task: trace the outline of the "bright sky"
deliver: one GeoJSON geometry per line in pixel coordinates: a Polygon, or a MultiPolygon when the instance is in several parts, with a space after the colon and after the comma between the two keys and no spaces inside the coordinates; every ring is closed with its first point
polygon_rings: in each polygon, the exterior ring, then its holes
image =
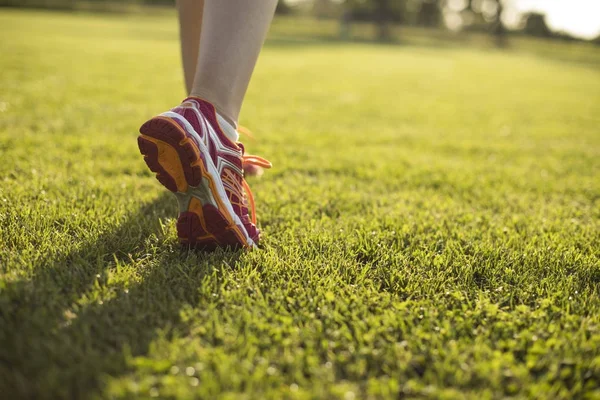
{"type": "Polygon", "coordinates": [[[600,0],[512,0],[512,4],[521,12],[534,11],[538,11],[546,14],[546,21],[550,29],[557,31],[564,31],[574,36],[586,39],[592,39],[600,35],[600,0]]]}

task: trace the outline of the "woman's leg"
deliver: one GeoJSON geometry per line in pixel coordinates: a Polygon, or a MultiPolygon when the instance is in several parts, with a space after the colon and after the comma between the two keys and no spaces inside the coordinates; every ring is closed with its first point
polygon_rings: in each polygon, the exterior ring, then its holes
{"type": "MultiPolygon", "coordinates": [[[[222,117],[235,127],[237,122],[244,97],[259,54],[275,11],[277,0],[205,0],[204,4],[198,61],[190,94],[204,99],[212,103],[222,117]]],[[[188,0],[184,3],[194,3],[188,0]]]]}
{"type": "Polygon", "coordinates": [[[202,20],[204,4],[204,0],[177,0],[177,7],[179,16],[180,36],[181,52],[187,95],[191,92],[196,72],[200,43],[200,39],[202,27],[202,20]]]}
{"type": "Polygon", "coordinates": [[[147,165],[165,187],[176,194],[180,210],[177,225],[178,237],[183,244],[205,248],[236,246],[254,247],[260,239],[253,197],[244,178],[243,170],[249,166],[269,168],[271,163],[261,157],[245,155],[243,145],[238,143],[237,120],[251,76],[275,10],[277,0],[205,0],[201,2],[193,0],[178,0],[181,34],[181,45],[186,83],[191,96],[178,106],[149,120],[141,126],[138,144],[147,165]]]}

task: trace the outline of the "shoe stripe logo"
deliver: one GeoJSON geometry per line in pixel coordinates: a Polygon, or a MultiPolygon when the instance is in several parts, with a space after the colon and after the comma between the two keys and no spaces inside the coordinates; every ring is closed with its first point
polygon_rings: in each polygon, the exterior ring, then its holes
{"type": "Polygon", "coordinates": [[[203,127],[206,131],[212,142],[214,142],[218,152],[232,155],[238,157],[240,156],[239,151],[223,145],[220,139],[215,131],[211,125],[196,107],[185,107],[193,110],[196,114],[199,120],[202,121],[203,127]]]}
{"type": "MultiPolygon", "coordinates": [[[[238,175],[242,176],[243,172],[239,167],[222,157],[223,154],[228,154],[236,157],[240,157],[240,152],[224,147],[221,143],[217,135],[209,124],[198,110],[194,110],[198,113],[202,126],[200,127],[206,129],[211,135],[212,142],[215,146],[217,154],[217,163],[215,166],[220,176],[223,172],[224,168],[228,167],[235,171],[238,175]]],[[[207,149],[210,148],[206,142],[202,140],[200,136],[189,122],[184,117],[177,113],[169,111],[161,114],[163,116],[174,119],[181,122],[185,128],[185,131],[188,132],[197,143],[203,142],[204,145],[207,149]]]]}
{"type": "Polygon", "coordinates": [[[227,172],[229,170],[225,169],[228,168],[238,174],[238,176],[242,176],[242,171],[234,164],[227,160],[223,158],[219,157],[217,163],[217,169],[221,175],[223,171],[227,172]]]}

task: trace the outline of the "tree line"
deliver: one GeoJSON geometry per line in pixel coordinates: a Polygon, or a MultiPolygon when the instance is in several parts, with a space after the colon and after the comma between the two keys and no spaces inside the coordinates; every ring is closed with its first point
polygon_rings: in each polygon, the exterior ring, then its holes
{"type": "MultiPolygon", "coordinates": [[[[493,35],[500,46],[505,45],[508,31],[503,21],[503,14],[513,0],[299,0],[280,0],[276,12],[282,14],[305,13],[321,18],[337,18],[341,24],[340,34],[348,33],[353,22],[366,22],[375,24],[378,41],[392,41],[391,27],[398,25],[422,26],[435,28],[444,27],[454,30],[469,30],[486,31],[493,35]]],[[[121,7],[134,6],[174,6],[176,0],[0,0],[0,6],[46,8],[69,10],[78,9],[84,4],[86,9],[99,10],[117,10],[121,7]]],[[[565,39],[574,39],[563,33],[553,33],[547,26],[544,15],[539,13],[529,13],[523,16],[519,32],[524,34],[543,37],[553,37],[565,39]]],[[[600,36],[596,41],[600,43],[600,36]]]]}

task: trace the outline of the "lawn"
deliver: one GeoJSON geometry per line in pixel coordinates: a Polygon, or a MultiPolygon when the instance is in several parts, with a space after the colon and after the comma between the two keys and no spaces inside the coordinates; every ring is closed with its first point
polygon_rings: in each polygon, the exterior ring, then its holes
{"type": "Polygon", "coordinates": [[[338,398],[347,400],[365,398],[600,398],[600,48],[583,46],[584,62],[564,43],[542,53],[429,43],[392,45],[292,39],[293,20],[277,22],[261,57],[240,119],[258,138],[247,143],[250,152],[269,158],[275,167],[250,183],[255,193],[264,241],[258,251],[201,253],[181,249],[175,238],[176,203],[147,170],[136,146],[137,127],[149,117],[178,103],[184,96],[174,15],[99,15],[4,11],[0,12],[0,392],[5,399],[112,398],[338,398]]]}

